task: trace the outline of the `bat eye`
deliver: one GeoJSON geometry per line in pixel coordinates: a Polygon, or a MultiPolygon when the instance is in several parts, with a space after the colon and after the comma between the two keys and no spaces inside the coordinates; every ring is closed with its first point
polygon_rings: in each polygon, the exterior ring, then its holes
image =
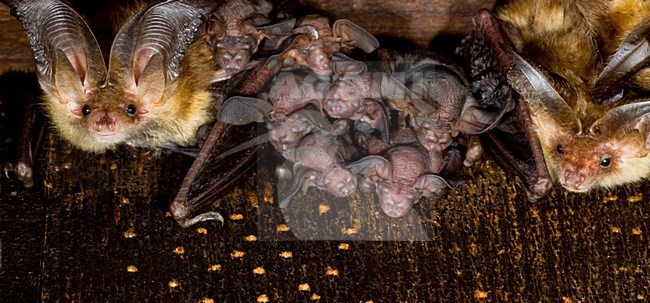
{"type": "Polygon", "coordinates": [[[91,111],[90,106],[88,105],[84,105],[82,108],[82,112],[83,116],[87,116],[90,115],[91,111]]]}
{"type": "Polygon", "coordinates": [[[136,109],[135,105],[131,104],[129,104],[125,109],[126,114],[131,117],[133,117],[136,113],[136,109]]]}
{"type": "Polygon", "coordinates": [[[562,145],[558,145],[556,149],[556,151],[558,155],[562,155],[564,152],[564,150],[562,145]]]}
{"type": "Polygon", "coordinates": [[[603,158],[600,163],[600,165],[602,168],[606,168],[610,166],[611,164],[611,158],[603,158]]]}

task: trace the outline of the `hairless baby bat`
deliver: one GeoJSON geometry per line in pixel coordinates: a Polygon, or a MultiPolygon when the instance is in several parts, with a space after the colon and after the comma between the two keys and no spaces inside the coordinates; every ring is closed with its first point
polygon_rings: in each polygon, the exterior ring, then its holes
{"type": "Polygon", "coordinates": [[[428,173],[428,156],[421,150],[413,146],[401,145],[392,148],[385,152],[385,156],[372,155],[361,159],[348,165],[352,172],[363,176],[368,179],[362,180],[363,188],[367,189],[374,187],[381,207],[385,214],[391,217],[401,217],[407,214],[418,200],[423,196],[430,198],[439,198],[449,188],[454,187],[439,175],[428,173]],[[369,183],[375,185],[370,187],[369,183]]]}
{"type": "Polygon", "coordinates": [[[358,158],[359,151],[339,136],[330,134],[312,133],[303,138],[303,139],[291,154],[285,153],[285,157],[294,164],[291,172],[284,169],[278,170],[279,178],[288,179],[292,177],[293,181],[285,188],[279,190],[280,207],[286,208],[290,200],[299,190],[305,190],[310,186],[315,186],[328,192],[338,197],[346,197],[355,191],[357,186],[357,176],[348,168],[347,163],[358,158]]]}
{"type": "Polygon", "coordinates": [[[220,68],[216,73],[214,81],[220,81],[230,78],[233,74],[252,67],[259,63],[251,61],[251,57],[257,52],[262,40],[267,39],[275,40],[268,48],[279,47],[279,41],[283,41],[290,35],[295,23],[295,19],[291,19],[272,25],[267,18],[273,7],[271,3],[265,0],[259,0],[255,2],[247,0],[228,0],[213,11],[205,27],[205,35],[214,52],[216,60],[220,68]]]}

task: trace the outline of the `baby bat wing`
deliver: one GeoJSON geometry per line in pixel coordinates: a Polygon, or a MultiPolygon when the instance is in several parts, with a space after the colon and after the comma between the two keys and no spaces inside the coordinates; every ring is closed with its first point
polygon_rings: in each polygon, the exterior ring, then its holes
{"type": "Polygon", "coordinates": [[[453,185],[449,183],[443,178],[437,175],[433,174],[427,174],[420,177],[415,183],[413,187],[423,195],[423,196],[431,198],[434,197],[438,197],[444,193],[449,188],[453,189],[457,187],[460,182],[455,182],[453,185]]]}
{"type": "Polygon", "coordinates": [[[263,26],[257,28],[261,33],[265,34],[268,38],[263,44],[261,50],[264,51],[275,51],[281,48],[282,44],[292,35],[292,32],[296,22],[296,18],[292,18],[281,22],[269,25],[263,26]]]}
{"type": "Polygon", "coordinates": [[[5,0],[1,2],[12,8],[12,13],[21,23],[29,39],[36,62],[38,80],[47,95],[63,104],[67,104],[72,113],[81,116],[81,107],[76,103],[83,101],[85,92],[93,92],[102,84],[106,77],[106,67],[98,43],[87,25],[79,15],[69,6],[63,2],[58,0],[36,1],[16,1],[5,0]]]}
{"type": "Polygon", "coordinates": [[[389,135],[388,116],[383,104],[373,99],[364,99],[364,101],[367,113],[370,120],[370,125],[375,129],[379,130],[383,142],[389,142],[389,135]]]}
{"type": "Polygon", "coordinates": [[[332,24],[332,31],[335,38],[340,38],[343,46],[350,48],[357,47],[363,49],[365,52],[370,53],[379,47],[379,42],[375,37],[354,23],[346,19],[339,19],[332,24]]]}
{"type": "Polygon", "coordinates": [[[479,134],[494,128],[502,118],[510,109],[506,107],[500,109],[496,111],[491,111],[481,107],[477,100],[471,97],[468,97],[464,104],[458,121],[455,130],[467,134],[479,134]]]}
{"type": "Polygon", "coordinates": [[[319,111],[312,109],[305,108],[300,110],[292,115],[301,115],[306,118],[309,122],[317,128],[324,131],[328,132],[332,130],[332,125],[328,119],[319,111]]]}
{"type": "Polygon", "coordinates": [[[321,173],[303,166],[299,165],[294,165],[294,175],[293,182],[286,187],[278,190],[279,205],[281,208],[285,208],[289,205],[291,198],[295,195],[301,190],[306,190],[306,188],[314,184],[315,180],[321,175],[321,173]]]}
{"type": "Polygon", "coordinates": [[[622,91],[631,77],[650,64],[650,17],[647,17],[633,29],[611,58],[599,76],[594,85],[593,96],[596,102],[606,105],[611,104],[619,100],[623,96],[622,91]]]}
{"type": "Polygon", "coordinates": [[[223,122],[235,125],[243,125],[255,122],[263,122],[273,110],[273,105],[264,100],[257,98],[239,96],[235,96],[224,101],[217,115],[217,120],[223,122]]]}

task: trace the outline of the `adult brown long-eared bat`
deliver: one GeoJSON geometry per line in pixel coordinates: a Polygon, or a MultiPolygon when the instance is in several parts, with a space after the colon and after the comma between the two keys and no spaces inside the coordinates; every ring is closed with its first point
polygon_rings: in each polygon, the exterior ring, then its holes
{"type": "Polygon", "coordinates": [[[482,94],[482,102],[489,103],[501,98],[499,106],[511,106],[515,108],[509,117],[504,117],[499,128],[486,134],[493,143],[493,152],[528,185],[529,200],[535,200],[546,194],[554,182],[558,182],[569,191],[581,192],[638,181],[650,175],[647,115],[650,111],[650,105],[643,87],[649,85],[642,75],[650,53],[648,49],[649,11],[642,5],[636,12],[636,24],[616,25],[616,10],[635,1],[603,1],[596,3],[552,1],[515,1],[501,1],[492,13],[482,10],[475,15],[476,30],[473,37],[489,51],[466,42],[465,48],[473,58],[489,68],[472,68],[474,88],[482,94]],[[484,76],[491,67],[502,78],[491,83],[484,76]],[[610,37],[611,28],[618,28],[617,37],[610,37]],[[507,78],[507,83],[517,92],[509,91],[502,81],[507,78]],[[634,94],[620,92],[622,88],[634,89],[634,94]],[[523,149],[514,145],[523,143],[523,149]]]}

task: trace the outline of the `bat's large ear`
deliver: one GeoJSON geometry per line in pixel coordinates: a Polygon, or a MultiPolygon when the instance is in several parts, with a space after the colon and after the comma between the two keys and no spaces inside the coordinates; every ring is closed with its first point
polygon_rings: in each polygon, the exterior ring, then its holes
{"type": "Polygon", "coordinates": [[[340,38],[341,45],[347,48],[357,47],[363,49],[365,52],[370,53],[379,47],[379,42],[375,37],[357,25],[346,19],[340,19],[335,21],[332,27],[333,36],[336,38],[340,38]]]}
{"type": "Polygon", "coordinates": [[[320,174],[320,173],[312,169],[307,168],[303,166],[298,165],[297,167],[294,167],[294,176],[292,184],[288,185],[286,189],[279,189],[278,194],[279,206],[282,208],[286,208],[289,204],[292,197],[298,193],[301,189],[306,190],[310,186],[314,184],[315,180],[320,174]]]}
{"type": "Polygon", "coordinates": [[[238,96],[234,96],[225,101],[220,108],[217,118],[218,121],[235,125],[243,125],[255,122],[263,122],[265,119],[274,108],[270,103],[264,100],[256,98],[238,96]]]}
{"type": "MultiPolygon", "coordinates": [[[[623,105],[615,108],[609,111],[604,115],[592,124],[589,130],[590,136],[598,138],[619,138],[632,132],[640,134],[647,138],[650,133],[650,100],[623,105]]],[[[649,142],[646,142],[646,149],[650,148],[649,142]]]]}
{"type": "Polygon", "coordinates": [[[387,100],[392,107],[399,109],[406,109],[412,106],[420,112],[425,114],[435,112],[435,107],[420,98],[416,95],[408,88],[398,80],[390,75],[386,74],[382,77],[381,86],[381,94],[383,98],[387,100]]]}
{"type": "Polygon", "coordinates": [[[370,124],[375,129],[379,130],[383,142],[389,142],[389,131],[388,120],[389,118],[384,106],[383,103],[377,101],[373,99],[364,99],[366,111],[369,115],[372,120],[370,124]]]}
{"type": "Polygon", "coordinates": [[[619,47],[599,76],[594,86],[593,92],[593,96],[596,101],[602,104],[610,104],[619,100],[622,96],[622,90],[631,77],[650,64],[650,17],[648,17],[636,26],[619,47]]]}
{"type": "Polygon", "coordinates": [[[312,109],[301,109],[292,115],[302,115],[308,121],[317,128],[324,131],[328,132],[332,130],[332,125],[330,122],[320,111],[312,109]]]}
{"type": "Polygon", "coordinates": [[[438,197],[445,193],[446,190],[450,188],[455,188],[458,184],[451,185],[443,178],[437,175],[431,174],[421,176],[414,185],[414,188],[424,196],[429,198],[438,197]]]}
{"type": "Polygon", "coordinates": [[[391,166],[389,161],[383,157],[374,155],[368,156],[356,161],[349,164],[347,166],[354,174],[358,175],[362,175],[368,178],[374,182],[381,180],[390,180],[392,177],[392,171],[391,166]]]}
{"type": "Polygon", "coordinates": [[[211,9],[208,5],[202,5],[198,2],[191,5],[187,2],[180,0],[176,1],[172,0],[149,6],[129,19],[120,30],[115,39],[112,46],[109,64],[109,82],[119,81],[123,79],[125,87],[150,104],[162,105],[164,89],[174,84],[180,73],[180,63],[190,43],[194,41],[195,35],[202,23],[202,16],[206,15],[211,9]]]}
{"type": "Polygon", "coordinates": [[[569,133],[574,134],[579,134],[582,130],[581,124],[570,107],[553,87],[547,77],[546,77],[518,54],[510,49],[509,53],[513,62],[513,66],[508,75],[508,80],[511,85],[518,93],[524,97],[528,105],[529,113],[534,117],[539,114],[546,113],[548,117],[552,118],[559,127],[569,133]]]}
{"type": "Polygon", "coordinates": [[[332,56],[332,63],[333,71],[336,75],[343,76],[353,76],[362,74],[367,71],[367,65],[363,62],[350,58],[340,53],[337,53],[332,56]]]}
{"type": "Polygon", "coordinates": [[[29,39],[36,62],[37,74],[39,82],[48,95],[56,99],[63,104],[67,104],[72,109],[76,108],[75,103],[82,100],[85,93],[95,90],[103,83],[106,77],[106,69],[100,49],[95,38],[85,22],[73,9],[66,4],[57,0],[35,1],[4,0],[1,2],[11,7],[13,15],[20,21],[29,39]]]}

